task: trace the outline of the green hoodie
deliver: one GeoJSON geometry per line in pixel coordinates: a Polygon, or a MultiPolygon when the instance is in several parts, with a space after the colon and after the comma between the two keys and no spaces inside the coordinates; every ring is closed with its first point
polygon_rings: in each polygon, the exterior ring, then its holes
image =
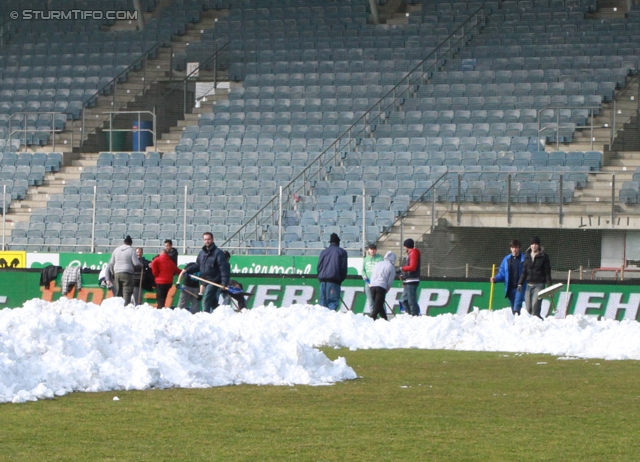
{"type": "Polygon", "coordinates": [[[376,264],[384,259],[382,255],[378,254],[371,256],[368,252],[363,261],[362,275],[363,279],[370,279],[373,272],[373,269],[376,264]]]}

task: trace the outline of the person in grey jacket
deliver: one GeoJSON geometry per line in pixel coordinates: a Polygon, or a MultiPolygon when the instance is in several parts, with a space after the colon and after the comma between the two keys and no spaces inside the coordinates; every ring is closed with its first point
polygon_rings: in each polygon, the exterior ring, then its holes
{"type": "Polygon", "coordinates": [[[370,281],[370,286],[373,299],[373,308],[370,316],[375,320],[379,314],[385,321],[387,318],[386,311],[384,306],[386,294],[392,285],[396,274],[395,268],[396,256],[394,252],[389,251],[385,255],[383,261],[378,262],[374,267],[370,281]]]}
{"type": "Polygon", "coordinates": [[[109,266],[111,271],[114,276],[114,285],[116,289],[116,296],[124,298],[125,306],[130,303],[133,295],[134,283],[134,274],[142,268],[142,265],[131,245],[132,245],[132,238],[126,235],[123,245],[115,249],[109,262],[109,266]]]}

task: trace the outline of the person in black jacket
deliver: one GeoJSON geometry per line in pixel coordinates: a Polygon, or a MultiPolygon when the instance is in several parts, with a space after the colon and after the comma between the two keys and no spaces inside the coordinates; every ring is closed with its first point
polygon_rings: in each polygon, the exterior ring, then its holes
{"type": "Polygon", "coordinates": [[[150,266],[150,262],[143,256],[143,249],[138,246],[135,250],[137,256],[142,266],[142,270],[134,272],[134,284],[133,297],[135,304],[139,305],[142,304],[142,297],[145,290],[153,290],[155,283],[150,282],[154,280],[150,266]]]}
{"type": "Polygon", "coordinates": [[[198,281],[190,277],[190,275],[199,276],[199,265],[194,262],[191,262],[186,265],[179,276],[176,284],[180,286],[183,276],[184,280],[178,304],[178,308],[187,309],[193,314],[201,311],[199,291],[200,285],[198,281]]]}
{"type": "Polygon", "coordinates": [[[346,279],[348,264],[348,256],[346,251],[339,247],[340,239],[337,234],[333,233],[330,236],[330,245],[321,252],[317,266],[317,272],[320,283],[320,295],[319,304],[337,312],[340,308],[341,283],[346,279]]]}
{"type": "MultiPolygon", "coordinates": [[[[199,267],[200,277],[226,287],[228,286],[230,278],[230,265],[224,256],[223,251],[215,245],[213,235],[209,232],[204,232],[203,237],[204,245],[198,255],[196,262],[199,267]]],[[[205,283],[201,286],[200,293],[203,297],[202,304],[203,310],[210,313],[219,306],[218,299],[222,289],[214,285],[205,283]]]]}
{"type": "Polygon", "coordinates": [[[163,245],[164,243],[164,248],[169,256],[174,262],[177,266],[178,262],[178,253],[177,248],[173,247],[172,240],[170,239],[165,239],[163,245]]]}
{"type": "Polygon", "coordinates": [[[533,237],[529,248],[526,252],[524,263],[521,275],[518,281],[518,291],[522,291],[522,285],[527,281],[527,286],[524,299],[525,303],[525,309],[531,314],[541,319],[541,310],[542,300],[538,300],[538,293],[546,287],[552,285],[551,274],[551,266],[549,257],[540,245],[540,241],[538,237],[533,237]]]}

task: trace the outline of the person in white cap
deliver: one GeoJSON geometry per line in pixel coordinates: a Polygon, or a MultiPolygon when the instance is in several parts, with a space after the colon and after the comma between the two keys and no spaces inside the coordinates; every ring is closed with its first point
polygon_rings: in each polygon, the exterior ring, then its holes
{"type": "Polygon", "coordinates": [[[365,283],[364,289],[366,297],[366,304],[364,310],[364,314],[370,314],[373,306],[373,297],[370,288],[370,280],[373,273],[373,270],[377,263],[383,261],[382,255],[377,254],[377,246],[374,242],[367,246],[367,255],[363,258],[362,277],[365,283]]]}

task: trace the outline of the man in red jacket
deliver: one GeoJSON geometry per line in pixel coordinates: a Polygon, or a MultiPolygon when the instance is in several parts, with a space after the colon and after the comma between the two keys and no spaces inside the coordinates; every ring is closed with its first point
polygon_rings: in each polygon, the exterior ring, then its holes
{"type": "Polygon", "coordinates": [[[168,292],[173,284],[174,275],[179,275],[181,271],[170,257],[166,250],[162,249],[160,253],[151,263],[151,269],[155,279],[156,285],[156,292],[157,308],[164,308],[166,299],[168,292]]]}
{"type": "Polygon", "coordinates": [[[420,316],[420,308],[417,300],[417,290],[420,280],[420,259],[421,255],[419,250],[415,246],[414,239],[406,239],[403,244],[405,250],[407,254],[407,258],[406,265],[401,268],[402,272],[401,277],[403,281],[403,299],[407,304],[408,315],[416,316],[420,316]]]}

